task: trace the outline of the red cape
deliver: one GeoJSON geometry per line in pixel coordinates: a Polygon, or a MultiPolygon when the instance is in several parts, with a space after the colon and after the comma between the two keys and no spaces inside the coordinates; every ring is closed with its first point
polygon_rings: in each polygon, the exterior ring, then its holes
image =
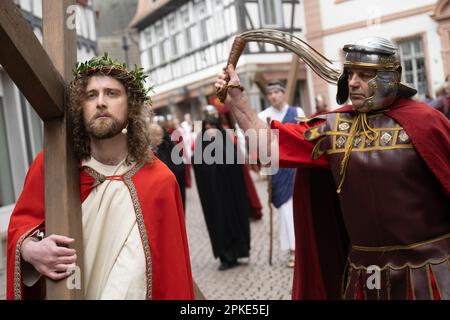
{"type": "MultiPolygon", "coordinates": [[[[151,299],[182,299],[189,300],[194,299],[193,286],[188,246],[180,192],[175,177],[165,165],[155,157],[153,163],[142,166],[131,178],[137,192],[137,196],[142,210],[142,215],[149,244],[151,260],[151,274],[146,277],[151,277],[151,299]]],[[[33,162],[27,174],[23,190],[18,200],[10,220],[8,232],[7,273],[7,299],[23,299],[30,298],[36,292],[36,288],[27,288],[22,283],[20,246],[24,239],[38,229],[45,230],[44,219],[44,159],[42,151],[33,162]]],[[[94,179],[84,171],[80,171],[80,187],[81,201],[85,200],[93,188],[94,179]]]]}
{"type": "MultiPolygon", "coordinates": [[[[272,121],[272,128],[279,129],[280,145],[280,165],[289,167],[300,166],[296,179],[294,193],[294,215],[296,242],[296,263],[294,273],[293,292],[292,299],[341,299],[341,283],[347,257],[348,240],[342,219],[334,183],[328,168],[327,158],[323,156],[316,160],[311,160],[311,154],[314,144],[303,139],[303,132],[307,129],[318,124],[324,120],[313,120],[312,122],[293,125],[284,125],[272,121]]],[[[446,194],[450,197],[450,121],[438,111],[428,105],[404,98],[399,98],[385,114],[398,122],[408,134],[416,150],[439,181],[446,194]]],[[[347,105],[331,113],[352,111],[352,105],[347,105]]]]}

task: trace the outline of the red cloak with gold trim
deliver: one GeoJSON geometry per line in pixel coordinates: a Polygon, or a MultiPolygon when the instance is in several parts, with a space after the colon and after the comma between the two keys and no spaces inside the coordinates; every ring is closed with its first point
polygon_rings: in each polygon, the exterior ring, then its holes
{"type": "MultiPolygon", "coordinates": [[[[280,152],[280,167],[299,167],[294,188],[294,216],[296,243],[296,263],[294,273],[293,291],[292,299],[341,299],[341,292],[342,278],[347,257],[348,240],[342,219],[335,185],[328,167],[328,162],[324,154],[315,161],[311,156],[315,144],[304,139],[303,134],[307,129],[318,125],[325,120],[313,119],[309,122],[297,124],[282,124],[273,120],[271,127],[279,130],[280,152]],[[325,265],[327,273],[321,271],[325,265]]],[[[404,98],[399,98],[385,114],[399,123],[409,136],[415,148],[440,183],[445,193],[450,197],[450,121],[441,113],[428,105],[404,98]]],[[[352,110],[352,105],[347,105],[329,113],[346,112],[352,110]]]]}
{"type": "MultiPolygon", "coordinates": [[[[127,185],[133,198],[134,192],[140,205],[138,210],[142,216],[150,251],[150,259],[147,258],[147,270],[151,270],[151,274],[146,274],[148,282],[146,297],[154,299],[178,299],[189,300],[194,299],[193,285],[186,231],[180,192],[175,177],[165,165],[155,157],[153,162],[139,166],[135,173],[129,176],[127,185]]],[[[44,199],[44,157],[42,151],[36,158],[28,171],[22,193],[18,200],[11,217],[8,230],[7,273],[7,299],[26,299],[35,296],[36,292],[42,292],[39,283],[32,288],[25,287],[22,282],[20,247],[24,239],[38,229],[45,230],[44,218],[45,214],[44,199]]],[[[95,179],[84,171],[80,171],[80,193],[82,203],[94,188],[95,179]]]]}

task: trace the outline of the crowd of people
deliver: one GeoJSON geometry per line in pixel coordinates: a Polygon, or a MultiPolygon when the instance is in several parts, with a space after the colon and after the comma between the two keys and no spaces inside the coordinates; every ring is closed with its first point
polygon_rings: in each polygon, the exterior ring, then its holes
{"type": "Polygon", "coordinates": [[[433,107],[437,110],[441,112],[450,120],[450,75],[448,75],[445,82],[441,85],[439,87],[435,92],[434,99],[428,95],[422,101],[433,107]]]}

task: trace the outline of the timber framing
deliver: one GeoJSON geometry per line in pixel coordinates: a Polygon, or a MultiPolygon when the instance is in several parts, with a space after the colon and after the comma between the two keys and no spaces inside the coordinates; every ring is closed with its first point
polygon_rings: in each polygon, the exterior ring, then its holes
{"type": "Polygon", "coordinates": [[[0,51],[0,63],[39,115],[44,120],[51,119],[63,116],[64,90],[64,81],[54,66],[51,60],[32,30],[29,24],[23,16],[19,8],[11,1],[0,1],[0,43],[2,43],[2,47],[0,51]]]}

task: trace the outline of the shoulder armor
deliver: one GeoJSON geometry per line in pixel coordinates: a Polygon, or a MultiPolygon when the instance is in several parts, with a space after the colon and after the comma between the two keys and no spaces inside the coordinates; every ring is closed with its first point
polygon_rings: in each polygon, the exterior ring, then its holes
{"type": "Polygon", "coordinates": [[[328,124],[325,122],[321,124],[310,128],[308,129],[304,132],[304,136],[305,140],[310,141],[316,140],[317,139],[325,135],[326,124],[328,124]]]}

